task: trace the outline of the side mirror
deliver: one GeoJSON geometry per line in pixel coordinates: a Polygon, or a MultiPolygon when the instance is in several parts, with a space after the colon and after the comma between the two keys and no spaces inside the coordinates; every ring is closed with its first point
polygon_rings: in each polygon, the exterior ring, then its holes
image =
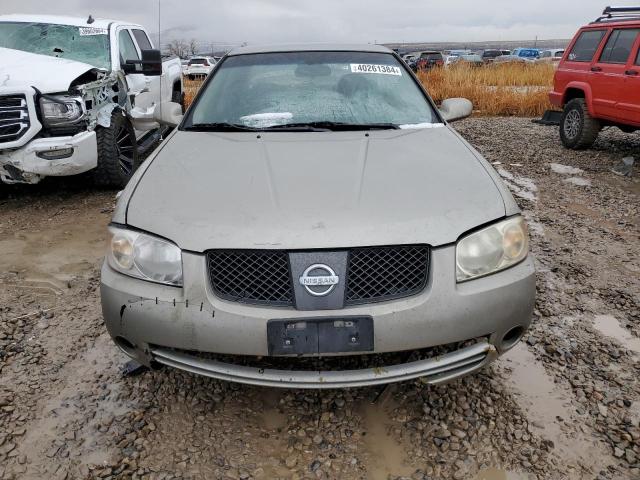
{"type": "Polygon", "coordinates": [[[172,127],[179,125],[182,120],[183,116],[182,107],[179,103],[171,102],[163,102],[161,109],[156,109],[159,114],[157,118],[159,122],[172,127]]]}
{"type": "Polygon", "coordinates": [[[451,98],[443,101],[439,110],[446,121],[451,122],[468,117],[472,114],[473,109],[473,105],[470,100],[463,98],[451,98]]]}
{"type": "Polygon", "coordinates": [[[140,73],[147,76],[158,76],[162,75],[162,59],[160,50],[142,50],[142,60],[127,60],[123,66],[123,70],[126,74],[135,73],[140,73]],[[137,68],[139,64],[142,68],[137,68]]]}

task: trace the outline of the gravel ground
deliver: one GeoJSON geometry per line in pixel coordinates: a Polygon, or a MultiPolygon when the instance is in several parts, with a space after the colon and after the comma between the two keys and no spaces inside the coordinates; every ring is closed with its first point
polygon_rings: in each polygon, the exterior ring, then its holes
{"type": "Polygon", "coordinates": [[[640,136],[606,130],[591,151],[571,152],[560,147],[556,128],[533,125],[528,119],[471,119],[456,126],[495,166],[516,195],[530,222],[533,249],[538,265],[538,299],[533,326],[521,344],[481,373],[438,388],[411,381],[391,387],[317,392],[266,389],[225,383],[172,370],[150,371],[125,378],[120,372],[126,358],[111,345],[102,323],[99,304],[99,265],[114,196],[112,192],[93,192],[79,181],[58,180],[31,187],[0,188],[0,478],[134,478],[157,479],[183,478],[500,479],[640,479],[640,168],[636,167],[636,178],[622,178],[609,171],[624,156],[640,153],[640,136]]]}

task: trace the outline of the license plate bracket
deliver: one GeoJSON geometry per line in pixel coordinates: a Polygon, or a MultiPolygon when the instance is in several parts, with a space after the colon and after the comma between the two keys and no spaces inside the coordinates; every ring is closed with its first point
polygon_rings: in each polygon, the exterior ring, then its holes
{"type": "Polygon", "coordinates": [[[343,353],[374,351],[374,335],[373,318],[366,316],[349,316],[347,317],[337,317],[302,319],[282,319],[270,320],[267,325],[268,349],[269,355],[293,355],[343,353]]]}

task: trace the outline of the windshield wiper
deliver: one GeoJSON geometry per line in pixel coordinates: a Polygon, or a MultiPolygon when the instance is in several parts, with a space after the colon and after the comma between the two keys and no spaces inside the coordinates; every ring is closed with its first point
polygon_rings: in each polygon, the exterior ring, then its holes
{"type": "Polygon", "coordinates": [[[306,128],[321,130],[342,131],[378,130],[389,129],[399,129],[398,125],[391,123],[370,123],[358,124],[342,122],[326,121],[316,121],[312,122],[304,122],[283,124],[265,128],[265,130],[296,130],[306,128]]]}
{"type": "Polygon", "coordinates": [[[242,131],[253,132],[261,130],[259,129],[243,125],[231,123],[221,122],[216,122],[214,123],[198,123],[189,125],[182,128],[186,131],[208,131],[212,132],[217,131],[221,132],[236,131],[242,131]]]}

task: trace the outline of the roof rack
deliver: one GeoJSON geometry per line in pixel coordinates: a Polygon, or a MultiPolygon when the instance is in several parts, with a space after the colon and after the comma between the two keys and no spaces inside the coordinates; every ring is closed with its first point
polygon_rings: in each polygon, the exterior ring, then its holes
{"type": "Polygon", "coordinates": [[[608,6],[602,11],[602,16],[598,17],[595,21],[590,23],[612,22],[619,21],[626,21],[635,20],[640,18],[640,6],[634,7],[626,6],[622,7],[608,6]]]}

